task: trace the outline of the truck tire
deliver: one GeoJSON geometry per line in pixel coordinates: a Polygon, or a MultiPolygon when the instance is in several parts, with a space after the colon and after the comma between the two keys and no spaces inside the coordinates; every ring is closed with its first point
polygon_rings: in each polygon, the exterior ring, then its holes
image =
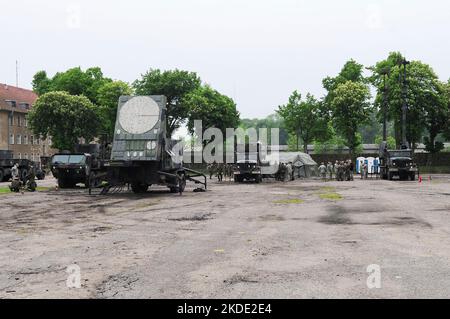
{"type": "Polygon", "coordinates": [[[3,169],[0,169],[0,182],[3,182],[5,176],[4,171],[3,169]]]}
{"type": "Polygon", "coordinates": [[[141,194],[147,192],[149,185],[140,183],[132,183],[131,186],[131,190],[136,194],[141,194]]]}
{"type": "Polygon", "coordinates": [[[60,189],[64,189],[73,188],[76,186],[76,183],[71,180],[72,179],[66,178],[58,178],[58,186],[60,189]]]}
{"type": "Polygon", "coordinates": [[[393,179],[393,173],[392,172],[388,172],[387,176],[388,174],[388,180],[392,181],[393,179]]]}
{"type": "Polygon", "coordinates": [[[416,176],[414,172],[410,174],[410,179],[411,181],[415,181],[416,177],[416,176]]]}

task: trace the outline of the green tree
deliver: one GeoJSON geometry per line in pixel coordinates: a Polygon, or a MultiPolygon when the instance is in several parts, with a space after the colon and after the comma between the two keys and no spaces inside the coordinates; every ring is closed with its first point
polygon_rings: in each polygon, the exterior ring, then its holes
{"type": "Polygon", "coordinates": [[[345,143],[352,155],[361,143],[361,138],[358,132],[359,127],[367,123],[369,119],[371,109],[370,98],[370,92],[368,88],[364,83],[348,81],[343,84],[338,85],[336,89],[332,91],[334,96],[330,105],[333,124],[338,134],[339,134],[345,139],[345,143]]]}
{"type": "Polygon", "coordinates": [[[40,71],[35,74],[32,85],[35,92],[41,95],[49,92],[58,91],[64,91],[73,95],[85,95],[92,103],[97,104],[97,96],[99,88],[103,86],[105,83],[112,82],[112,80],[104,77],[100,68],[96,67],[88,68],[85,72],[79,67],[75,67],[62,72],[58,72],[49,80],[45,71],[40,71]]]}
{"type": "MultiPolygon", "coordinates": [[[[245,130],[251,128],[256,129],[259,135],[259,128],[266,128],[268,136],[267,141],[268,144],[272,143],[271,129],[275,128],[279,130],[279,141],[274,141],[275,144],[284,145],[288,145],[289,134],[285,126],[284,121],[276,112],[275,114],[270,115],[265,118],[261,119],[241,119],[240,127],[241,127],[245,130]]],[[[258,139],[261,140],[261,138],[258,134],[258,139]]]]}
{"type": "Polygon", "coordinates": [[[327,77],[322,80],[322,84],[325,89],[327,93],[324,99],[324,102],[322,106],[323,115],[331,116],[331,103],[335,96],[334,92],[338,86],[347,82],[348,81],[366,83],[367,81],[363,74],[364,66],[351,59],[345,63],[339,74],[335,77],[327,77]]]}
{"type": "Polygon", "coordinates": [[[201,84],[201,80],[196,73],[187,71],[177,70],[162,71],[158,69],[152,69],[142,75],[140,80],[136,80],[133,84],[137,95],[165,95],[167,99],[167,130],[169,136],[185,122],[189,114],[189,109],[184,102],[185,100],[185,96],[195,90],[200,88],[201,84]]]}
{"type": "Polygon", "coordinates": [[[41,136],[45,139],[48,135],[52,137],[52,147],[62,150],[72,150],[81,137],[90,142],[97,135],[99,126],[99,119],[94,106],[85,96],[74,96],[64,92],[49,92],[39,97],[35,103],[28,116],[30,128],[36,136],[41,136]]]}
{"type": "Polygon", "coordinates": [[[98,113],[101,119],[102,126],[101,133],[107,133],[111,137],[114,135],[114,131],[116,119],[118,103],[119,97],[123,95],[131,95],[133,92],[132,88],[125,82],[119,81],[115,81],[111,82],[104,83],[98,90],[97,95],[97,99],[99,106],[98,113]]]}
{"type": "Polygon", "coordinates": [[[314,96],[308,93],[305,100],[302,100],[302,95],[295,90],[291,95],[287,104],[279,106],[277,113],[284,119],[285,126],[290,133],[296,136],[297,140],[297,150],[298,148],[300,138],[303,144],[303,150],[306,154],[308,151],[307,146],[315,140],[323,140],[328,138],[328,128],[327,121],[321,115],[321,102],[317,100],[314,96]]]}
{"type": "MultiPolygon", "coordinates": [[[[388,149],[395,149],[396,147],[396,141],[394,137],[388,135],[386,143],[387,142],[388,149]]],[[[377,135],[375,139],[375,144],[376,144],[380,145],[383,141],[383,137],[381,135],[377,135]]]]}
{"type": "Polygon", "coordinates": [[[345,140],[335,132],[335,130],[330,124],[330,135],[329,139],[322,141],[314,141],[314,153],[319,154],[325,154],[335,152],[341,152],[344,150],[345,146],[345,140]]]}
{"type": "Polygon", "coordinates": [[[38,71],[34,76],[32,81],[32,85],[33,91],[39,95],[42,95],[50,91],[50,87],[51,81],[48,77],[46,71],[38,71]]]}
{"type": "MultiPolygon", "coordinates": [[[[434,152],[438,151],[441,147],[436,141],[436,137],[445,129],[445,118],[447,113],[448,107],[445,102],[445,85],[440,82],[435,72],[430,66],[419,61],[412,61],[407,67],[407,123],[406,134],[409,144],[414,148],[416,143],[420,142],[425,133],[428,132],[426,142],[430,151],[434,152]]],[[[403,99],[402,88],[403,86],[402,81],[403,67],[398,63],[405,58],[398,52],[389,53],[388,59],[378,62],[375,66],[371,67],[373,74],[370,79],[372,84],[377,88],[377,95],[375,99],[375,106],[379,111],[378,119],[382,120],[383,81],[383,70],[389,70],[389,75],[387,79],[388,120],[394,122],[395,136],[398,147],[401,143],[402,113],[403,99]]]]}
{"type": "Polygon", "coordinates": [[[187,124],[188,130],[192,133],[194,133],[194,120],[201,120],[203,130],[214,127],[220,129],[224,135],[226,132],[226,128],[236,128],[239,124],[239,112],[237,111],[235,102],[230,98],[213,89],[208,85],[203,85],[189,93],[184,97],[182,102],[188,111],[188,120],[187,124]]]}
{"type": "MultiPolygon", "coordinates": [[[[450,141],[450,111],[449,111],[447,115],[447,118],[446,123],[443,129],[443,137],[448,141],[450,141]]],[[[449,110],[450,110],[450,78],[447,83],[445,85],[446,94],[447,106],[449,110]]]]}

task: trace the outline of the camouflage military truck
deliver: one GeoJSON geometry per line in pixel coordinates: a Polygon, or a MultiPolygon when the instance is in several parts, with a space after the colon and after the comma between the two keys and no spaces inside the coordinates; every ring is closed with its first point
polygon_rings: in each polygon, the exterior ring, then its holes
{"type": "Polygon", "coordinates": [[[61,188],[74,188],[78,183],[82,183],[87,187],[92,186],[98,186],[101,181],[98,177],[106,171],[105,166],[106,156],[100,144],[80,144],[75,146],[75,152],[64,152],[53,155],[50,162],[52,175],[57,179],[58,185],[61,188]]]}
{"type": "Polygon", "coordinates": [[[240,144],[242,145],[235,144],[235,160],[234,173],[234,182],[241,183],[245,181],[253,181],[259,183],[262,181],[263,177],[261,166],[260,152],[261,146],[260,142],[255,144],[240,144]]]}
{"type": "Polygon", "coordinates": [[[414,162],[412,158],[412,150],[408,149],[390,150],[387,149],[387,144],[383,142],[380,148],[380,174],[382,179],[391,180],[398,176],[400,180],[408,180],[414,181],[419,172],[417,166],[414,162]]]}

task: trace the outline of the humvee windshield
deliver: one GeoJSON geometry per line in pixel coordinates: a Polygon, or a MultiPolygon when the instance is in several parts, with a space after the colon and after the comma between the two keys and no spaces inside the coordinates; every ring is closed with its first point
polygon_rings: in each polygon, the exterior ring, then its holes
{"type": "Polygon", "coordinates": [[[52,160],[52,164],[85,164],[86,157],[83,155],[55,155],[52,160]]]}

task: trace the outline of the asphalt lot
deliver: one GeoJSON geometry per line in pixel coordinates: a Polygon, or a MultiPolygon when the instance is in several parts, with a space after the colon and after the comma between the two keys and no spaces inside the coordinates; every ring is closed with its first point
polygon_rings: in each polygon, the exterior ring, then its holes
{"type": "Polygon", "coordinates": [[[425,176],[423,183],[373,180],[348,182],[323,182],[319,180],[298,180],[290,183],[268,182],[259,185],[212,182],[207,193],[194,193],[189,186],[183,196],[168,193],[161,187],[143,195],[134,195],[127,192],[102,196],[89,196],[85,190],[54,190],[54,179],[39,181],[40,193],[0,194],[0,298],[7,298],[320,298],[450,298],[450,176],[433,176],[431,181],[425,176]],[[369,289],[366,283],[368,276],[367,267],[373,264],[379,265],[381,270],[381,288],[369,289]],[[67,267],[73,264],[80,266],[81,288],[67,288],[67,267]]]}

